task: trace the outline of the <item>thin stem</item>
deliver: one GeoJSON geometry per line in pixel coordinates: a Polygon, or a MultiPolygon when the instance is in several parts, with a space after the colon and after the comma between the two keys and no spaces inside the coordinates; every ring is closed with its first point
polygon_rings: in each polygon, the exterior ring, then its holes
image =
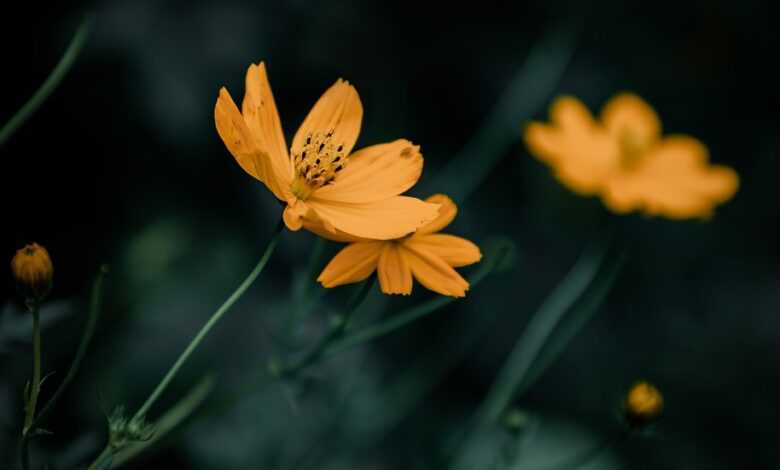
{"type": "Polygon", "coordinates": [[[247,290],[263,270],[275,248],[284,225],[281,219],[271,239],[268,244],[263,255],[253,270],[235,291],[215,312],[190,343],[145,402],[133,417],[131,421],[137,421],[144,417],[151,407],[167,387],[190,356],[214,326],[232,306],[247,290]]]}
{"type": "Polygon", "coordinates": [[[25,423],[23,431],[23,435],[27,435],[30,430],[34,419],[38,396],[40,391],[41,367],[41,343],[40,322],[39,305],[37,301],[31,305],[31,311],[33,318],[33,375],[29,399],[27,402],[26,411],[25,423]]]}
{"type": "Polygon", "coordinates": [[[38,396],[40,391],[41,371],[41,343],[39,301],[32,301],[29,305],[30,310],[33,317],[33,376],[29,391],[29,396],[25,396],[25,421],[22,433],[22,438],[20,444],[20,458],[23,470],[30,470],[29,446],[27,437],[34,420],[38,396]]]}
{"type": "Polygon", "coordinates": [[[94,334],[102,302],[102,290],[103,280],[108,270],[107,266],[101,266],[93,284],[90,296],[90,301],[88,317],[81,340],[68,373],[52,396],[37,415],[32,424],[33,429],[37,427],[45,418],[52,409],[62,394],[74,378],[86,353],[88,347],[94,334]]]}
{"type": "Polygon", "coordinates": [[[331,329],[327,334],[322,337],[318,343],[311,349],[299,360],[281,370],[281,374],[285,376],[291,376],[318,361],[323,355],[331,344],[342,337],[347,329],[350,321],[355,312],[363,303],[375,282],[375,275],[372,278],[363,282],[359,289],[352,297],[349,302],[345,313],[331,329]]]}
{"type": "Polygon", "coordinates": [[[93,336],[97,319],[99,315],[102,296],[102,282],[107,270],[107,266],[102,266],[96,278],[91,291],[89,313],[88,319],[76,354],[69,370],[66,376],[48,402],[42,407],[40,412],[33,419],[27,430],[23,435],[20,444],[20,448],[22,467],[26,470],[30,468],[29,455],[29,441],[33,436],[34,432],[52,409],[77,373],[84,356],[93,336]]]}
{"type": "Polygon", "coordinates": [[[92,21],[91,16],[87,16],[82,22],[61,59],[54,69],[38,90],[34,94],[23,106],[0,130],[0,146],[2,146],[15,131],[31,117],[34,113],[48,97],[57,87],[73,65],[81,50],[86,41],[92,21]]]}
{"type": "Polygon", "coordinates": [[[110,446],[107,445],[95,460],[88,468],[87,470],[103,470],[108,462],[109,465],[112,458],[113,460],[113,455],[111,451],[110,446]]]}
{"type": "MultiPolygon", "coordinates": [[[[437,296],[431,299],[392,316],[388,319],[363,328],[351,334],[328,346],[324,352],[324,356],[329,356],[350,348],[363,344],[396,331],[413,322],[428,315],[453,302],[458,299],[453,297],[437,296]]],[[[489,274],[500,265],[511,252],[510,246],[504,243],[500,243],[486,255],[477,272],[468,278],[469,283],[472,288],[478,284],[489,274]]]]}

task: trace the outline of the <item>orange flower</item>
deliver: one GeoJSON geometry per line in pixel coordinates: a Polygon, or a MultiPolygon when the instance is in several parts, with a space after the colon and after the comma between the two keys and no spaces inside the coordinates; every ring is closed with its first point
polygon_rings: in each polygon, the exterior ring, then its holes
{"type": "Polygon", "coordinates": [[[427,198],[427,202],[441,204],[438,217],[420,228],[413,234],[393,240],[382,241],[357,239],[344,234],[329,235],[320,227],[313,225],[308,229],[332,239],[352,242],[335,256],[317,279],[326,288],[362,281],[377,270],[381,291],[387,294],[409,295],[412,290],[412,278],[430,290],[448,296],[463,297],[470,286],[453,268],[472,264],[481,260],[481,252],[475,244],[465,239],[451,235],[438,233],[453,221],[457,213],[457,207],[449,197],[439,194],[427,198]]]}
{"type": "Polygon", "coordinates": [[[708,164],[708,152],[705,146],[694,138],[682,135],[662,137],[660,120],[653,109],[637,95],[623,93],[612,98],[603,108],[600,120],[596,120],[580,101],[572,97],[561,97],[554,102],[550,111],[551,124],[533,123],[526,128],[524,138],[530,150],[537,158],[551,166],[560,182],[581,195],[599,195],[609,209],[620,214],[636,211],[672,219],[705,218],[711,216],[715,206],[732,198],[739,185],[738,175],[729,167],[708,164]]]}
{"type": "Polygon", "coordinates": [[[215,107],[215,120],[218,133],[238,163],[246,172],[266,185],[278,199],[286,203],[283,218],[289,230],[299,230],[305,221],[321,223],[331,234],[338,230],[355,236],[373,239],[391,239],[403,236],[436,217],[438,207],[415,198],[398,196],[414,185],[420,176],[424,162],[418,147],[403,139],[385,144],[371,146],[350,154],[359,134],[363,112],[358,93],[352,85],[340,79],[324,93],[314,106],[294,136],[289,154],[264,64],[250,65],[246,74],[246,90],[240,113],[225,87],[221,89],[215,107]]]}

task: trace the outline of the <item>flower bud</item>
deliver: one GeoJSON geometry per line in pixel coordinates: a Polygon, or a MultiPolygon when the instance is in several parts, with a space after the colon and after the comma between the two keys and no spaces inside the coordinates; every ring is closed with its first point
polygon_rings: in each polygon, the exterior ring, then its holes
{"type": "Polygon", "coordinates": [[[624,405],[626,419],[632,426],[639,427],[649,424],[658,418],[661,414],[663,410],[664,404],[663,396],[657,388],[647,382],[641,381],[633,385],[627,394],[624,405]]]}
{"type": "Polygon", "coordinates": [[[53,274],[53,266],[49,254],[45,248],[35,243],[31,243],[20,249],[16,253],[11,262],[11,269],[15,280],[21,292],[28,300],[39,301],[46,297],[51,289],[53,274]]]}

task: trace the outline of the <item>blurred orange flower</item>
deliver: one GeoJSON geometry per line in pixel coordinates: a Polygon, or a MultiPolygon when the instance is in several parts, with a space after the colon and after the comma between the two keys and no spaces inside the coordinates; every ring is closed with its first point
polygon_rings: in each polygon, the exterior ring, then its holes
{"type": "MultiPolygon", "coordinates": [[[[438,194],[430,197],[425,201],[441,205],[438,217],[420,228],[413,234],[394,240],[381,241],[357,239],[344,234],[329,237],[340,241],[352,242],[335,256],[317,279],[326,288],[363,281],[376,270],[382,293],[409,295],[412,290],[412,277],[429,290],[448,296],[463,297],[470,286],[453,268],[465,266],[478,262],[482,256],[478,247],[468,240],[456,236],[438,233],[453,221],[457,213],[457,205],[446,195],[438,194]]],[[[328,237],[322,228],[312,225],[309,229],[328,237]]]]}
{"type": "Polygon", "coordinates": [[[556,176],[562,183],[581,195],[599,195],[608,209],[620,214],[637,211],[650,215],[674,219],[705,218],[711,216],[715,206],[732,198],[739,185],[738,175],[729,167],[709,164],[707,148],[695,138],[682,135],[662,136],[660,120],[654,110],[638,96],[624,92],[612,98],[603,108],[600,120],[596,120],[578,99],[571,97],[560,97],[552,105],[550,111],[551,124],[533,122],[525,129],[524,138],[532,154],[553,168],[556,176]]]}
{"type": "Polygon", "coordinates": [[[294,136],[289,154],[264,64],[250,65],[246,73],[245,94],[240,112],[225,87],[221,89],[215,107],[215,121],[219,135],[240,166],[249,174],[266,185],[278,199],[287,204],[282,217],[290,230],[300,230],[305,220],[320,224],[330,233],[340,232],[371,239],[394,239],[405,235],[437,217],[438,206],[413,198],[399,195],[413,186],[422,174],[423,160],[419,147],[404,139],[385,144],[370,146],[351,154],[361,127],[363,108],[357,92],[352,85],[340,79],[326,91],[314,106],[294,136]]]}

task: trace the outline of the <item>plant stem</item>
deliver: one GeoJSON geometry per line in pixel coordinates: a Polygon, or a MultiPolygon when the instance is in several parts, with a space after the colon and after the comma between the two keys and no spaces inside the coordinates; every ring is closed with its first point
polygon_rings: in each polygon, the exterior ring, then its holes
{"type": "Polygon", "coordinates": [[[8,139],[23,123],[29,119],[32,115],[56,88],[68,72],[78,56],[88,36],[91,24],[91,16],[87,16],[82,22],[61,59],[49,76],[35,93],[23,106],[0,130],[0,146],[2,146],[8,139]]]}
{"type": "Polygon", "coordinates": [[[254,269],[225,302],[219,307],[194,338],[134,416],[131,421],[137,421],[144,417],[151,407],[167,387],[190,356],[214,326],[232,306],[247,290],[263,270],[275,248],[284,225],[281,219],[271,239],[268,244],[264,253],[254,269]]]}
{"type": "Polygon", "coordinates": [[[34,419],[38,396],[40,391],[41,367],[41,343],[40,322],[39,305],[37,301],[31,305],[31,311],[33,318],[33,375],[30,393],[26,408],[25,424],[23,430],[23,435],[27,435],[30,430],[34,419]]]}
{"type": "Polygon", "coordinates": [[[25,420],[20,443],[20,457],[23,470],[29,470],[30,466],[29,449],[27,436],[32,430],[32,425],[34,421],[37,402],[40,389],[41,373],[41,339],[40,326],[39,303],[37,300],[27,304],[33,317],[33,376],[29,391],[29,395],[25,397],[25,420]]]}
{"type": "Polygon", "coordinates": [[[375,275],[372,278],[363,282],[359,289],[350,300],[347,307],[346,312],[336,325],[333,326],[330,331],[321,338],[319,342],[302,357],[297,361],[281,370],[281,375],[286,376],[291,376],[318,361],[327,350],[332,343],[342,337],[347,329],[350,321],[356,310],[360,307],[375,283],[375,275]]]}
{"type": "Polygon", "coordinates": [[[107,445],[95,460],[88,468],[87,470],[101,470],[105,468],[107,463],[111,464],[105,461],[114,458],[109,445],[107,445]]]}
{"type": "Polygon", "coordinates": [[[90,298],[89,316],[76,354],[69,370],[66,376],[52,396],[41,409],[37,416],[33,417],[32,422],[23,434],[20,444],[20,450],[22,466],[25,470],[29,469],[30,465],[29,458],[29,441],[33,436],[34,432],[52,409],[62,394],[75,376],[79,368],[88,347],[91,341],[99,314],[102,297],[102,282],[107,270],[107,266],[102,266],[94,282],[91,293],[90,298]]]}

